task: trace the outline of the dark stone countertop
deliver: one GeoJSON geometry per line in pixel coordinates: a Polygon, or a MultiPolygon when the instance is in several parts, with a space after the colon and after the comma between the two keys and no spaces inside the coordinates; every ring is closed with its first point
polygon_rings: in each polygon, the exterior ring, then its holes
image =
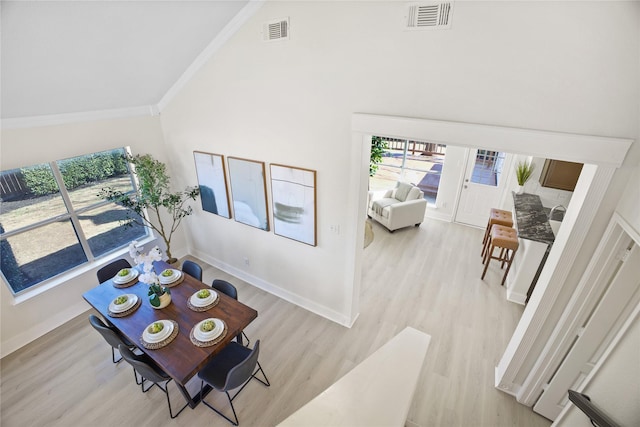
{"type": "Polygon", "coordinates": [[[553,244],[555,237],[548,220],[547,214],[544,209],[540,197],[536,195],[527,193],[519,194],[513,193],[514,200],[515,220],[515,226],[518,232],[518,237],[551,245],[553,244]]]}

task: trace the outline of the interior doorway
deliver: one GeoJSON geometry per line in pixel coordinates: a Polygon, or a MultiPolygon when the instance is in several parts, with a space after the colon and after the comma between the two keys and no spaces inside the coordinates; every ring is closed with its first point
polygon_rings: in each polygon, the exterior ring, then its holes
{"type": "Polygon", "coordinates": [[[555,308],[561,311],[567,301],[559,297],[578,257],[583,261],[584,253],[580,250],[588,233],[593,231],[591,226],[601,206],[616,169],[620,167],[633,141],[628,139],[573,134],[434,120],[364,114],[357,113],[352,116],[352,155],[361,162],[361,167],[352,169],[350,179],[353,184],[350,189],[354,207],[351,219],[355,223],[350,241],[354,249],[354,262],[348,262],[346,274],[354,285],[347,291],[349,308],[347,313],[351,326],[358,316],[362,269],[362,259],[367,200],[368,170],[371,141],[371,136],[384,134],[409,139],[436,141],[443,144],[471,148],[518,153],[530,156],[544,156],[556,159],[586,163],[570,203],[574,207],[557,237],[538,282],[537,286],[503,355],[495,370],[495,387],[516,397],[527,391],[523,386],[521,378],[532,370],[525,363],[541,352],[549,329],[549,322],[556,321],[550,314],[555,308]]]}

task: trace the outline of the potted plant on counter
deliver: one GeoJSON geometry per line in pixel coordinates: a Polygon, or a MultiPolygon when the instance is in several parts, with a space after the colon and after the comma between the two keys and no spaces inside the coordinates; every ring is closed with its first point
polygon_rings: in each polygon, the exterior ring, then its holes
{"type": "Polygon", "coordinates": [[[133,156],[127,153],[125,157],[128,162],[134,166],[133,171],[138,181],[138,185],[134,192],[123,192],[113,187],[102,188],[98,196],[104,199],[115,202],[127,209],[127,217],[124,224],[131,226],[135,224],[142,225],[153,230],[161,236],[165,244],[169,265],[178,261],[171,255],[171,238],[184,217],[191,215],[192,207],[186,205],[189,200],[195,201],[200,193],[199,187],[187,187],[184,191],[171,192],[170,185],[170,179],[166,171],[166,165],[147,154],[133,156]],[[168,212],[170,216],[168,220],[161,215],[162,210],[168,212]]]}
{"type": "Polygon", "coordinates": [[[524,185],[531,177],[535,166],[532,162],[522,161],[517,164],[516,169],[516,176],[519,187],[518,194],[522,194],[524,191],[524,185]]]}

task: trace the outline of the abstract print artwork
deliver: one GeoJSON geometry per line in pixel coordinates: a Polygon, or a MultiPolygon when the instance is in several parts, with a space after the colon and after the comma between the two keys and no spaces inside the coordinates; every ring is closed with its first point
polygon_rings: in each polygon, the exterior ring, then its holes
{"type": "Polygon", "coordinates": [[[203,210],[226,218],[230,218],[230,211],[225,170],[224,157],[220,155],[196,151],[194,151],[194,156],[201,197],[202,206],[203,210]]]}
{"type": "Polygon", "coordinates": [[[255,161],[232,157],[228,157],[229,175],[230,177],[234,216],[235,220],[242,223],[267,231],[269,230],[266,193],[265,169],[264,162],[255,161]]]}
{"type": "Polygon", "coordinates": [[[311,245],[316,247],[316,171],[275,164],[270,164],[271,176],[272,204],[274,222],[274,233],[286,237],[311,245]]]}

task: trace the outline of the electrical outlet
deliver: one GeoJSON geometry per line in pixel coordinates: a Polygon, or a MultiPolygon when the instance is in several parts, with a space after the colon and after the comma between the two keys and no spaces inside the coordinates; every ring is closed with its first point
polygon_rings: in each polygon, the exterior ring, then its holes
{"type": "Polygon", "coordinates": [[[250,261],[248,257],[246,257],[245,256],[244,261],[245,266],[249,267],[250,265],[250,261]]]}
{"type": "Polygon", "coordinates": [[[335,234],[338,235],[340,234],[340,226],[338,225],[331,225],[330,227],[330,231],[335,234]]]}

